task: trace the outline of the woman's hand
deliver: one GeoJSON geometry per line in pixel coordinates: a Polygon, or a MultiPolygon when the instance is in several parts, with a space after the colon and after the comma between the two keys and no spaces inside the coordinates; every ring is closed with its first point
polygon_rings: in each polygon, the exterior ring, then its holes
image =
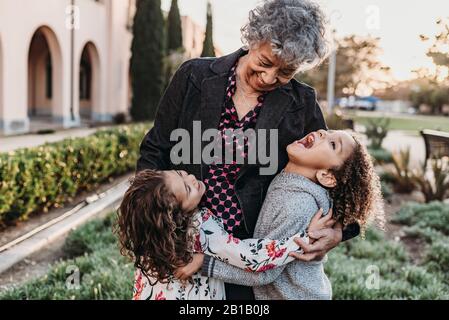
{"type": "Polygon", "coordinates": [[[199,270],[200,270],[203,263],[204,258],[204,254],[200,253],[197,253],[193,255],[193,261],[188,264],[175,270],[174,275],[177,279],[185,281],[186,280],[187,280],[194,274],[199,270]]]}

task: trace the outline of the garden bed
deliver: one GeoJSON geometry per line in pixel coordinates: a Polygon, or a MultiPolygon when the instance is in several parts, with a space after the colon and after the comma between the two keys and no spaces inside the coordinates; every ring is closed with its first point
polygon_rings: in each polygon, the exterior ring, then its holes
{"type": "MultiPolygon", "coordinates": [[[[401,241],[390,240],[382,232],[372,229],[368,231],[365,240],[358,238],[344,243],[331,252],[325,267],[333,286],[334,299],[449,299],[449,280],[447,276],[449,250],[445,251],[449,238],[439,229],[438,224],[432,224],[433,232],[442,236],[432,242],[427,242],[422,249],[423,261],[416,262],[401,241]],[[374,271],[379,273],[379,286],[369,289],[366,285],[374,271]]],[[[0,293],[0,299],[130,299],[132,295],[133,267],[129,261],[120,255],[116,238],[112,231],[115,214],[111,214],[108,218],[90,222],[69,235],[62,250],[65,260],[56,263],[46,275],[18,287],[0,293]],[[66,283],[74,267],[79,269],[79,287],[67,289],[66,283]]],[[[403,228],[409,228],[414,221],[412,217],[422,215],[426,207],[416,207],[420,204],[409,204],[404,210],[408,213],[401,213],[397,216],[402,218],[401,223],[408,223],[403,228]]],[[[444,220],[449,214],[445,204],[431,204],[430,211],[440,210],[444,220]]],[[[425,232],[429,226],[418,225],[425,232]]]]}

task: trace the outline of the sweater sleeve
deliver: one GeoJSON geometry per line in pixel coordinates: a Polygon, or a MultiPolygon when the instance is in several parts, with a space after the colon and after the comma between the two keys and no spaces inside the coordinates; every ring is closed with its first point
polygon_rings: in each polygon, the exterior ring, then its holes
{"type": "MultiPolygon", "coordinates": [[[[309,193],[303,192],[290,198],[289,202],[278,206],[280,208],[275,212],[269,212],[264,208],[272,208],[276,206],[264,206],[260,214],[266,214],[273,218],[271,220],[273,227],[269,233],[263,236],[268,239],[281,239],[287,236],[292,236],[305,230],[318,209],[315,199],[309,193]]],[[[208,258],[204,260],[201,272],[205,276],[221,279],[225,282],[248,286],[259,286],[268,284],[274,281],[282,272],[286,266],[285,264],[272,269],[268,268],[263,272],[256,272],[246,271],[226,263],[215,258],[208,258]]]]}

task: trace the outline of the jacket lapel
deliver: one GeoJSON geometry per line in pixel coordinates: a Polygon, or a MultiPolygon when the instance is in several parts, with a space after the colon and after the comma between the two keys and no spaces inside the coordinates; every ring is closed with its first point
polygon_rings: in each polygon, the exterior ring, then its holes
{"type": "MultiPolygon", "coordinates": [[[[257,120],[255,128],[256,134],[259,129],[266,129],[265,140],[266,142],[261,146],[265,146],[265,150],[260,150],[259,145],[261,145],[258,140],[259,135],[256,140],[257,144],[253,143],[249,146],[248,154],[260,151],[267,155],[266,151],[269,150],[270,136],[269,129],[278,129],[279,124],[285,114],[285,112],[294,100],[289,91],[290,85],[285,88],[278,88],[273,91],[268,93],[265,99],[264,103],[257,120]],[[257,146],[257,150],[253,148],[257,146]]],[[[249,168],[257,164],[245,164],[240,171],[238,175],[239,178],[244,175],[249,168]]]]}
{"type": "Polygon", "coordinates": [[[264,103],[257,120],[255,128],[258,129],[273,129],[277,128],[285,112],[293,101],[293,99],[290,95],[284,88],[278,88],[273,91],[268,93],[265,99],[264,103]]]}

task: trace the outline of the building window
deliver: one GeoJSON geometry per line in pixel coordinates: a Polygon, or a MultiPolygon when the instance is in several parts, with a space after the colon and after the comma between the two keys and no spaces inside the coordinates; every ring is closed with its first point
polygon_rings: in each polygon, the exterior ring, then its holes
{"type": "Polygon", "coordinates": [[[52,97],[52,63],[50,54],[48,54],[46,61],[46,97],[47,99],[51,99],[52,97]]]}

